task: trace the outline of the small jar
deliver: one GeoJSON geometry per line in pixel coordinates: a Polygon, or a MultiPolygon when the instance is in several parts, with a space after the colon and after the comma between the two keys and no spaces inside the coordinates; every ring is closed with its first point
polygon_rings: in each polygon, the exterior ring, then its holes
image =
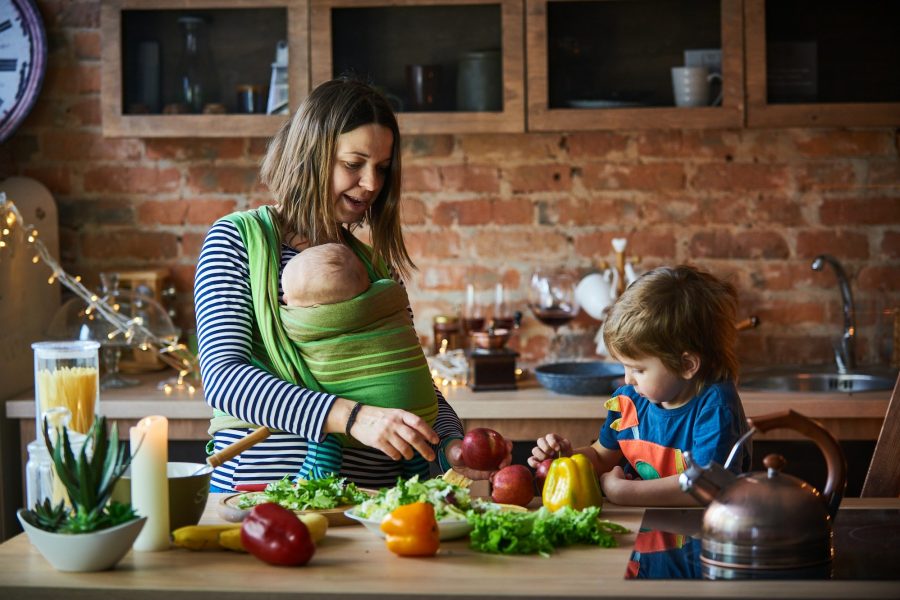
{"type": "MultiPolygon", "coordinates": [[[[43,439],[40,438],[31,442],[27,445],[28,459],[26,466],[26,495],[27,503],[26,508],[33,509],[36,504],[43,503],[45,499],[49,499],[52,505],[57,505],[60,501],[69,502],[65,489],[55,472],[52,459],[43,439]]],[[[85,436],[74,432],[69,432],[69,442],[73,452],[76,456],[80,453],[85,441],[85,436]]]]}
{"type": "Polygon", "coordinates": [[[433,321],[433,346],[434,354],[438,354],[443,347],[443,343],[446,339],[446,350],[453,350],[461,348],[461,331],[459,317],[451,315],[436,315],[433,321]]]}

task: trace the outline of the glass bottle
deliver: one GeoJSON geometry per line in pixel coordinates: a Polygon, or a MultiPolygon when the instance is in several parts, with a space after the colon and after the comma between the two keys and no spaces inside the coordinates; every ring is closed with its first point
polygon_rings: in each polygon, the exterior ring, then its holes
{"type": "Polygon", "coordinates": [[[179,102],[186,105],[189,112],[200,113],[206,105],[219,102],[219,93],[215,67],[208,41],[206,23],[202,18],[194,16],[186,16],[177,19],[183,33],[183,41],[182,52],[177,67],[179,102]]]}

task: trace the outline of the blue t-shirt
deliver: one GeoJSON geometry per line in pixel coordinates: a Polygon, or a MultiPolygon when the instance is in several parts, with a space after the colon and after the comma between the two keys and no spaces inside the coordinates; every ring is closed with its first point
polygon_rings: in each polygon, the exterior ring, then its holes
{"type": "MultiPolygon", "coordinates": [[[[607,402],[608,415],[599,436],[599,443],[610,450],[621,450],[628,462],[625,474],[647,480],[675,475],[685,471],[684,452],[689,450],[694,463],[705,467],[713,460],[723,466],[734,444],[748,429],[742,405],[733,382],[720,382],[705,386],[699,393],[683,406],[673,409],[666,409],[649,401],[635,391],[634,386],[628,385],[619,388],[607,402]]],[[[749,471],[751,464],[751,445],[748,439],[729,469],[736,473],[749,471]]]]}

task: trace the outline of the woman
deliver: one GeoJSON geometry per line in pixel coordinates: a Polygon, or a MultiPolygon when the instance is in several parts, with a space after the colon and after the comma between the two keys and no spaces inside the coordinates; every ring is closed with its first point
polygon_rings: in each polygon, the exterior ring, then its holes
{"type": "MultiPolygon", "coordinates": [[[[273,376],[272,357],[266,354],[251,285],[251,269],[258,252],[234,214],[213,224],[201,249],[195,281],[195,298],[201,370],[206,401],[217,411],[210,429],[215,452],[246,436],[254,423],[274,430],[271,436],[213,471],[212,491],[231,491],[237,484],[270,482],[297,473],[308,451],[305,439],[323,440],[327,433],[349,433],[367,448],[345,450],[341,475],[366,487],[392,486],[401,471],[400,458],[411,459],[415,450],[427,460],[437,460],[443,470],[450,466],[473,479],[486,479],[489,473],[465,469],[461,459],[462,426],[457,416],[438,391],[439,413],[433,430],[422,419],[406,411],[359,405],[355,401],[295,385],[296,378],[273,376]]],[[[316,88],[269,144],[260,174],[276,200],[273,210],[260,209],[271,218],[280,242],[280,257],[267,282],[281,299],[280,272],[291,258],[309,246],[338,241],[358,247],[349,231],[362,223],[367,224],[372,235],[371,262],[390,265],[394,273],[406,275],[414,266],[404,246],[400,226],[400,138],[396,119],[384,97],[365,83],[335,79],[316,88]]]]}

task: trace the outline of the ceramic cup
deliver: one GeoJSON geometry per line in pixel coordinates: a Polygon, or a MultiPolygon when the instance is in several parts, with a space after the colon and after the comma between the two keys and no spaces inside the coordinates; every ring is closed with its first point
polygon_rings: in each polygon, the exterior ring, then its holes
{"type": "Polygon", "coordinates": [[[721,82],[721,76],[715,73],[710,73],[707,67],[673,67],[671,71],[675,103],[677,107],[699,107],[719,104],[721,100],[721,93],[711,104],[710,99],[710,82],[717,80],[721,82]]]}
{"type": "Polygon", "coordinates": [[[439,99],[438,95],[441,83],[441,65],[430,65],[412,64],[405,67],[409,99],[409,108],[414,111],[425,111],[436,110],[439,99]]]}

